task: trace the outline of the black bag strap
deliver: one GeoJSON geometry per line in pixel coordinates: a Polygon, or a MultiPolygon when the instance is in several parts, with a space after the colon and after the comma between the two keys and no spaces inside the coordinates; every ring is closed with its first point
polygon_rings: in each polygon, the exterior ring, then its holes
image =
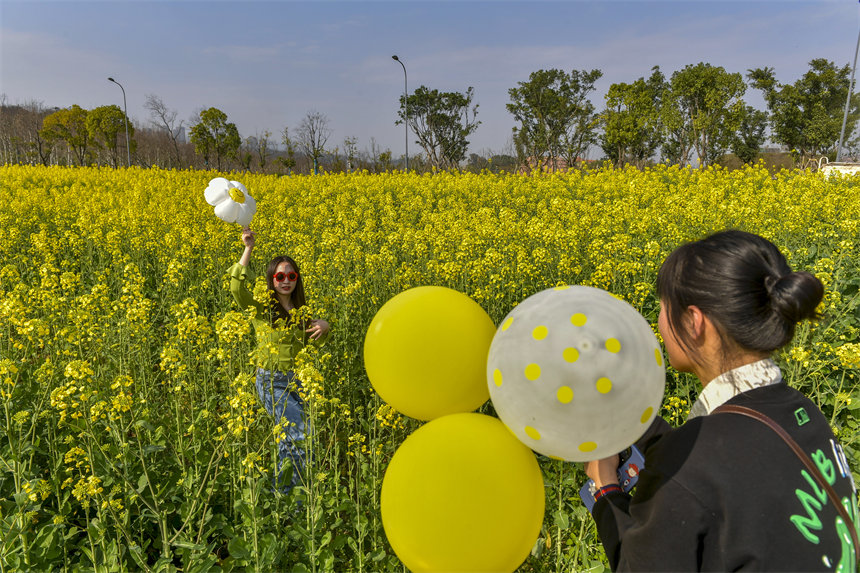
{"type": "Polygon", "coordinates": [[[839,501],[838,496],[809,457],[796,442],[782,427],[769,417],[762,413],[746,407],[729,404],[725,404],[715,409],[712,413],[735,413],[755,419],[765,424],[777,433],[803,463],[809,472],[823,489],[850,531],[856,558],[860,563],[860,545],[855,524],[844,507],[839,501]]]}

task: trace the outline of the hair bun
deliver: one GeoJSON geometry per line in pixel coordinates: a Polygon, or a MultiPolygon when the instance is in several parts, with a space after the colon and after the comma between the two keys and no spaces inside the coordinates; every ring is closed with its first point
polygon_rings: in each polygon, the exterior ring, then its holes
{"type": "Polygon", "coordinates": [[[772,308],[786,320],[795,323],[805,319],[813,319],[818,318],[817,308],[823,297],[824,289],[822,283],[811,273],[804,271],[790,273],[779,277],[769,276],[765,278],[765,287],[768,292],[772,308]]]}

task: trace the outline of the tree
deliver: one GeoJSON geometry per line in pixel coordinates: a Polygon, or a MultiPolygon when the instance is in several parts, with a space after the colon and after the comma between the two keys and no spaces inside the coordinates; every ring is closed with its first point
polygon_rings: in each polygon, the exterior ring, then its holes
{"type": "Polygon", "coordinates": [[[33,100],[20,105],[9,106],[5,104],[6,94],[0,94],[0,163],[23,163],[49,165],[54,147],[52,143],[46,140],[41,133],[44,118],[50,113],[41,102],[33,100]]]}
{"type": "Polygon", "coordinates": [[[672,75],[669,94],[673,108],[664,120],[669,120],[670,137],[674,136],[679,146],[683,144],[681,138],[689,136],[689,140],[698,157],[701,166],[709,165],[724,154],[739,127],[745,105],[742,99],[746,86],[741,73],[728,73],[722,68],[703,63],[689,65],[672,75]]]}
{"type": "Polygon", "coordinates": [[[392,159],[392,153],[390,149],[382,151],[379,145],[373,137],[371,137],[370,159],[371,167],[375,173],[385,172],[391,169],[392,159]]]}
{"type": "Polygon", "coordinates": [[[455,92],[440,92],[422,85],[407,97],[401,95],[400,102],[399,119],[394,123],[401,126],[405,120],[417,138],[416,142],[422,147],[434,169],[457,169],[465,157],[469,143],[467,139],[477,128],[480,122],[476,120],[478,105],[472,103],[474,96],[474,89],[470,86],[465,93],[455,92]]]}
{"type": "MultiPolygon", "coordinates": [[[[839,69],[833,62],[821,58],[810,61],[810,70],[793,84],[780,84],[776,81],[773,68],[768,67],[750,70],[747,76],[753,87],[762,91],[769,110],[773,141],[786,146],[803,160],[823,155],[835,156],[849,87],[851,68],[847,65],[839,69]]],[[[860,116],[860,94],[853,94],[851,98],[846,133],[851,135],[860,116]]]]}
{"type": "Polygon", "coordinates": [[[179,147],[179,138],[182,132],[183,122],[176,123],[177,112],[169,109],[159,97],[153,94],[147,94],[144,107],[149,110],[151,115],[154,119],[152,123],[163,130],[168,136],[172,144],[174,161],[177,168],[182,168],[181,154],[179,147]]]}
{"type": "Polygon", "coordinates": [[[351,172],[355,168],[355,164],[357,156],[357,138],[353,136],[354,137],[346,137],[343,142],[345,155],[347,160],[347,172],[351,172]]]}
{"type": "Polygon", "coordinates": [[[768,118],[768,114],[751,106],[746,106],[742,115],[739,128],[733,138],[731,146],[732,150],[739,159],[745,164],[752,163],[758,156],[760,149],[766,138],[765,134],[768,118]]]}
{"type": "Polygon", "coordinates": [[[271,134],[269,130],[264,130],[264,131],[251,138],[253,146],[257,156],[259,166],[261,170],[265,170],[270,154],[269,146],[271,134]]]}
{"type": "Polygon", "coordinates": [[[61,109],[45,117],[41,133],[43,138],[50,143],[61,141],[65,142],[71,151],[78,165],[84,165],[89,159],[88,153],[91,139],[86,122],[88,111],[75,104],[71,108],[61,109]]]}
{"type": "MultiPolygon", "coordinates": [[[[119,148],[118,141],[120,134],[125,138],[125,123],[127,119],[121,108],[116,105],[108,105],[95,108],[88,112],[86,118],[86,124],[90,139],[94,145],[107,151],[110,164],[114,167],[119,167],[119,148]]],[[[128,128],[130,146],[131,144],[133,149],[133,142],[134,128],[130,124],[128,128]]]]}
{"type": "Polygon", "coordinates": [[[291,175],[296,165],[295,154],[295,148],[292,140],[289,135],[288,128],[285,127],[282,134],[282,143],[285,145],[286,157],[278,157],[277,160],[287,171],[287,175],[291,175]]]}
{"type": "Polygon", "coordinates": [[[676,164],[683,167],[691,162],[693,150],[693,134],[691,125],[680,108],[677,101],[671,94],[671,90],[667,90],[661,103],[660,120],[663,127],[663,144],[661,150],[662,159],[671,164],[676,164]]]}
{"type": "Polygon", "coordinates": [[[325,146],[332,132],[329,126],[329,120],[325,115],[317,111],[312,110],[304,117],[299,126],[298,131],[297,140],[299,147],[312,161],[314,174],[319,174],[319,160],[325,152],[325,146]]]}
{"type": "Polygon", "coordinates": [[[519,82],[517,87],[508,90],[511,101],[506,107],[520,125],[513,128],[513,141],[521,164],[528,169],[540,169],[558,166],[563,158],[569,167],[582,155],[590,144],[596,141],[597,117],[594,112],[594,107],[587,97],[602,74],[600,70],[583,71],[573,70],[569,74],[557,69],[533,71],[527,82],[519,82]]]}
{"type": "Polygon", "coordinates": [[[195,147],[195,151],[203,156],[206,167],[210,168],[210,159],[214,156],[217,170],[222,170],[222,159],[237,159],[238,150],[242,142],[235,124],[227,122],[227,115],[219,109],[212,107],[200,112],[198,122],[190,128],[190,138],[195,147]]]}
{"type": "Polygon", "coordinates": [[[603,134],[600,139],[603,150],[617,167],[631,162],[641,168],[652,157],[663,142],[661,111],[661,103],[666,86],[665,77],[656,65],[649,79],[640,78],[632,84],[620,83],[611,85],[605,97],[606,108],[602,115],[603,134]]]}

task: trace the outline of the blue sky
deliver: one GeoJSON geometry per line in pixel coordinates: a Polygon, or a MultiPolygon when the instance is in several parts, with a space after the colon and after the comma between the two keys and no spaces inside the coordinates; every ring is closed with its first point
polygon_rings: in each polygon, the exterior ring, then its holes
{"type": "MultiPolygon", "coordinates": [[[[505,151],[514,122],[505,108],[509,90],[538,69],[600,69],[604,73],[590,99],[602,109],[604,94],[612,83],[636,81],[658,64],[667,76],[686,65],[706,62],[736,73],[763,66],[774,67],[778,81],[791,84],[807,70],[810,59],[824,57],[841,65],[852,64],[860,25],[860,4],[856,0],[634,1],[372,1],[157,1],[116,0],[108,2],[0,0],[0,91],[11,104],[39,101],[47,107],[122,105],[122,91],[105,78],[112,76],[125,87],[130,118],[145,124],[151,118],[143,106],[147,94],[156,94],[186,122],[202,108],[214,106],[225,112],[244,138],[269,129],[276,139],[285,126],[295,130],[303,117],[312,110],[326,114],[333,130],[328,146],[341,145],[345,137],[357,137],[359,149],[369,149],[371,138],[398,156],[404,152],[404,127],[393,125],[404,80],[402,67],[390,57],[396,53],[406,65],[410,92],[419,86],[462,92],[473,85],[481,124],[471,138],[470,152],[505,151]]],[[[746,99],[751,105],[765,109],[760,93],[749,88],[746,99]]],[[[419,149],[410,139],[410,154],[419,149]]]]}

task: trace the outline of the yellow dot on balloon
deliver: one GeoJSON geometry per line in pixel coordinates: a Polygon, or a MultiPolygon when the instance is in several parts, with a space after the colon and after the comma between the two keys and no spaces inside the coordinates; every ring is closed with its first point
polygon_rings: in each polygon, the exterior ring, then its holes
{"type": "Polygon", "coordinates": [[[605,346],[608,351],[612,353],[618,353],[621,349],[621,344],[616,338],[610,338],[606,341],[605,346]]]}
{"type": "Polygon", "coordinates": [[[541,374],[541,370],[539,364],[532,363],[526,367],[524,372],[527,379],[533,381],[538,379],[541,374]]]}
{"type": "Polygon", "coordinates": [[[585,325],[587,321],[587,317],[581,313],[577,313],[572,315],[570,320],[573,325],[580,327],[585,325]]]}
{"type": "Polygon", "coordinates": [[[553,288],[553,290],[557,291],[566,290],[570,288],[570,286],[568,285],[561,285],[553,288]]]}
{"type": "Polygon", "coordinates": [[[584,442],[579,445],[579,450],[583,452],[590,452],[594,451],[597,447],[597,444],[594,442],[588,441],[590,442],[584,442]]]}
{"type": "Polygon", "coordinates": [[[660,348],[656,349],[655,350],[655,357],[656,361],[659,366],[663,366],[663,361],[661,353],[659,349],[660,348]]]}
{"type": "Polygon", "coordinates": [[[530,426],[526,426],[525,429],[525,433],[531,438],[535,440],[540,440],[541,436],[539,432],[534,428],[530,426]]]}
{"type": "Polygon", "coordinates": [[[547,337],[548,333],[548,328],[542,325],[537,327],[533,330],[532,335],[535,340],[542,340],[547,337]]]}
{"type": "Polygon", "coordinates": [[[601,377],[596,383],[596,388],[600,393],[605,394],[609,392],[612,388],[612,384],[611,380],[605,377],[601,377]]]}
{"type": "Polygon", "coordinates": [[[577,361],[579,357],[579,353],[577,349],[570,347],[563,350],[563,357],[566,362],[572,363],[577,361]]]}
{"type": "Polygon", "coordinates": [[[502,331],[506,331],[512,324],[515,318],[511,317],[504,322],[504,323],[501,328],[502,331]]]}
{"type": "Polygon", "coordinates": [[[503,379],[501,371],[499,369],[495,369],[493,373],[493,380],[497,387],[501,387],[503,379]]]}
{"type": "Polygon", "coordinates": [[[647,421],[651,416],[653,412],[653,408],[651,407],[647,407],[649,408],[646,408],[642,415],[640,419],[641,423],[646,423],[647,421]]]}
{"type": "Polygon", "coordinates": [[[563,385],[557,392],[557,398],[559,402],[566,404],[572,401],[574,394],[573,390],[569,387],[563,385]]]}

